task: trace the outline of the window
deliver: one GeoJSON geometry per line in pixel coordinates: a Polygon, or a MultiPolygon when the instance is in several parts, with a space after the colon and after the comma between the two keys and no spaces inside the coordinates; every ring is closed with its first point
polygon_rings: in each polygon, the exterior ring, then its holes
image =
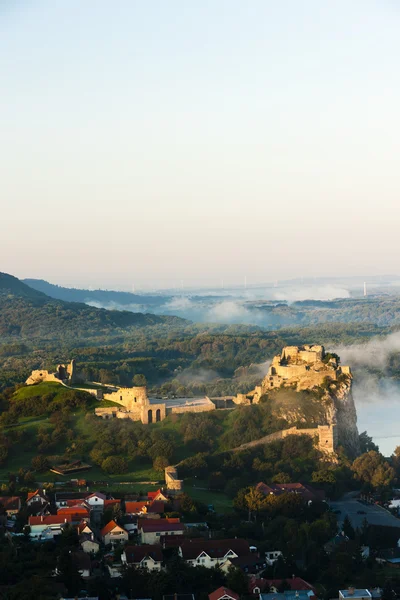
{"type": "Polygon", "coordinates": [[[120,401],[124,400],[123,399],[122,395],[120,395],[120,401]]]}
{"type": "Polygon", "coordinates": [[[159,533],[161,532],[157,532],[156,535],[158,537],[160,537],[161,534],[159,533]]]}

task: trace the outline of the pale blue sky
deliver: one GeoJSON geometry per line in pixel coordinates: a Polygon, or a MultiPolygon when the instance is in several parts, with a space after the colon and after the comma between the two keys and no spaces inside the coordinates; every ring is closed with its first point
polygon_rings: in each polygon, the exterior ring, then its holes
{"type": "Polygon", "coordinates": [[[22,277],[41,277],[59,284],[130,287],[132,280],[138,285],[170,286],[183,279],[186,285],[240,282],[246,273],[249,282],[303,276],[394,273],[398,269],[400,205],[399,157],[400,121],[400,8],[396,0],[124,0],[0,0],[0,269],[22,277]]]}

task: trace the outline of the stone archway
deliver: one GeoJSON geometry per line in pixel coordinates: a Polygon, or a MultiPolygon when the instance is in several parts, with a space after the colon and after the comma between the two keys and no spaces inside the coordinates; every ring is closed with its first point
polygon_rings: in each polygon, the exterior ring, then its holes
{"type": "Polygon", "coordinates": [[[153,421],[153,414],[151,409],[149,409],[148,412],[148,422],[150,425],[153,421]]]}
{"type": "Polygon", "coordinates": [[[158,409],[156,411],[156,422],[162,421],[161,420],[161,411],[162,410],[158,409]]]}

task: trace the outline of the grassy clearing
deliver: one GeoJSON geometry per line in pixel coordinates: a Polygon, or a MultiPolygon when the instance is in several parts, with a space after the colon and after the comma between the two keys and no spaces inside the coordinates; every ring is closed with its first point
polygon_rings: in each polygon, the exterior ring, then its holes
{"type": "Polygon", "coordinates": [[[22,400],[33,397],[38,396],[43,396],[52,393],[57,392],[62,394],[69,390],[57,382],[44,382],[41,383],[20,388],[16,391],[13,397],[18,400],[22,400]]]}
{"type": "Polygon", "coordinates": [[[195,500],[207,505],[211,504],[214,506],[214,510],[218,513],[228,513],[233,511],[232,500],[222,492],[217,492],[205,489],[200,489],[206,487],[206,482],[190,480],[185,480],[184,487],[184,491],[195,500]]]}

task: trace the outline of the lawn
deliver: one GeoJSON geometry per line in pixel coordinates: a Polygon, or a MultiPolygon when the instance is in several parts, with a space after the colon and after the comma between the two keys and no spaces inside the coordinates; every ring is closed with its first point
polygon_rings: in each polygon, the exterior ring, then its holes
{"type": "Polygon", "coordinates": [[[232,512],[233,507],[232,505],[232,501],[227,495],[222,492],[210,490],[207,489],[207,482],[197,479],[189,478],[184,481],[184,491],[195,500],[207,505],[212,504],[216,513],[227,513],[232,512]]]}

